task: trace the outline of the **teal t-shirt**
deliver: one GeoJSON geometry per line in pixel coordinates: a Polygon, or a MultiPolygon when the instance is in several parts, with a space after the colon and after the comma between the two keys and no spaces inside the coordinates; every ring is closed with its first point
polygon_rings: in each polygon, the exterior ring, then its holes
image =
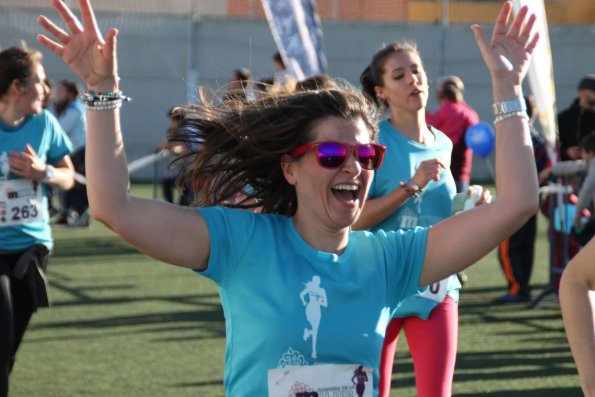
{"type": "Polygon", "coordinates": [[[51,249],[53,245],[50,226],[48,222],[49,216],[48,212],[47,191],[45,184],[31,181],[29,185],[35,191],[40,188],[41,204],[25,208],[22,201],[18,201],[19,205],[12,206],[7,199],[11,194],[18,196],[19,192],[6,191],[13,189],[17,180],[25,183],[24,179],[10,172],[8,161],[11,151],[17,151],[24,152],[27,144],[31,145],[41,160],[49,164],[54,164],[70,153],[72,147],[68,138],[53,115],[44,110],[42,113],[30,116],[25,121],[15,128],[10,127],[0,121],[0,189],[4,189],[0,195],[0,216],[5,218],[0,224],[0,250],[21,250],[39,242],[51,249]],[[38,221],[19,223],[19,220],[34,215],[38,210],[42,213],[38,221]],[[5,222],[9,217],[12,222],[5,222]]]}
{"type": "Polygon", "coordinates": [[[381,349],[387,324],[398,302],[417,290],[425,253],[427,230],[423,228],[402,232],[350,232],[348,245],[342,255],[318,251],[303,240],[294,227],[292,218],[279,215],[266,215],[218,207],[198,209],[206,220],[210,237],[210,256],[207,270],[199,273],[215,281],[218,286],[226,322],[226,361],[224,381],[227,396],[268,396],[268,370],[296,366],[308,366],[322,364],[358,364],[374,369],[373,382],[376,391],[381,349]]]}
{"type": "MultiPolygon", "coordinates": [[[[452,142],[444,133],[430,126],[436,141],[431,145],[426,145],[410,140],[396,130],[388,120],[384,120],[379,125],[378,143],[385,145],[387,149],[382,167],[376,170],[369,194],[370,199],[383,196],[395,190],[401,182],[409,180],[414,174],[422,161],[438,158],[446,167],[441,171],[439,181],[430,181],[419,196],[410,198],[406,202],[383,221],[371,230],[405,230],[421,226],[428,227],[452,215],[452,200],[456,193],[456,187],[450,168],[452,148],[452,142]]],[[[426,290],[422,290],[401,302],[395,314],[396,317],[405,317],[413,315],[426,319],[431,311],[438,303],[434,300],[425,298],[421,295],[426,290]]],[[[445,284],[448,294],[458,301],[458,291],[461,286],[456,275],[452,275],[445,284]]]]}

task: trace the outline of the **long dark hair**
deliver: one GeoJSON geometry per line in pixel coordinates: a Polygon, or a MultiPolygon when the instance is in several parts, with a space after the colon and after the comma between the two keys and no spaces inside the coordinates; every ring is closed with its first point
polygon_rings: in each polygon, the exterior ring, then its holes
{"type": "Polygon", "coordinates": [[[369,129],[372,141],[377,137],[376,111],[355,89],[324,89],[318,90],[266,96],[255,102],[227,101],[217,106],[191,106],[175,110],[183,113],[184,120],[171,139],[186,141],[193,150],[186,171],[186,180],[198,194],[196,204],[200,206],[222,205],[239,208],[258,208],[259,212],[294,215],[297,208],[297,197],[294,187],[285,180],[281,166],[282,157],[297,147],[312,141],[311,130],[315,123],[327,117],[340,117],[348,120],[361,118],[369,129]],[[234,200],[239,192],[244,196],[240,201],[234,200]]]}
{"type": "Polygon", "coordinates": [[[377,106],[384,105],[381,99],[377,97],[374,88],[377,86],[384,86],[383,77],[385,64],[388,57],[394,53],[403,52],[410,52],[416,54],[421,59],[420,54],[415,43],[404,41],[403,42],[391,43],[386,45],[374,54],[370,63],[360,75],[360,83],[362,87],[362,92],[368,100],[372,101],[377,106]]]}

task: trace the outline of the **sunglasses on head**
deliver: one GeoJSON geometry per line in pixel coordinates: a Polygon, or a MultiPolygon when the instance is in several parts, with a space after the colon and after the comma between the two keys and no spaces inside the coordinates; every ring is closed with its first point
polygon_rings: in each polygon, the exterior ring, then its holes
{"type": "Polygon", "coordinates": [[[312,149],[316,150],[316,157],[320,166],[327,168],[338,168],[344,164],[350,153],[353,153],[358,162],[360,163],[363,169],[370,170],[378,169],[382,163],[386,147],[382,145],[373,143],[363,144],[354,144],[329,141],[312,143],[301,146],[293,150],[290,154],[291,157],[297,157],[312,149]]]}

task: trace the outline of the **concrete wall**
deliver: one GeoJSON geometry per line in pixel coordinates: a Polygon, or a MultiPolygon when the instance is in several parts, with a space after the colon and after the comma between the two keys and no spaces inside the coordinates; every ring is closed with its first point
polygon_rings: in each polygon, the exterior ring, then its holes
{"type": "MultiPolygon", "coordinates": [[[[153,152],[156,144],[163,140],[167,123],[166,112],[170,106],[186,103],[198,84],[216,89],[226,84],[233,69],[240,67],[249,67],[255,80],[273,73],[271,56],[276,50],[267,25],[264,20],[207,18],[192,21],[190,17],[100,13],[98,19],[101,29],[116,25],[120,29],[119,43],[121,87],[134,101],[125,104],[122,114],[123,129],[129,161],[153,152]]],[[[451,25],[446,33],[437,25],[421,25],[328,21],[323,21],[326,52],[330,74],[357,84],[359,74],[382,43],[407,39],[416,41],[421,51],[430,79],[435,81],[441,74],[457,74],[464,79],[466,86],[466,99],[478,112],[482,120],[491,122],[490,106],[492,102],[489,76],[467,25],[451,25]],[[444,57],[441,50],[443,41],[447,42],[444,57]]],[[[549,27],[555,71],[558,108],[565,109],[575,96],[577,82],[585,74],[595,72],[595,28],[591,26],[570,26],[554,25],[549,27]]],[[[32,47],[39,48],[34,35],[39,32],[36,21],[39,11],[0,7],[0,46],[4,48],[24,40],[32,47]]],[[[44,62],[48,76],[53,80],[74,77],[56,56],[45,51],[44,62]]],[[[477,161],[474,170],[474,178],[481,179],[489,177],[482,161],[477,161]]],[[[154,170],[149,168],[132,176],[137,179],[151,179],[154,170]]],[[[429,105],[431,110],[436,104],[432,98],[429,105]]]]}

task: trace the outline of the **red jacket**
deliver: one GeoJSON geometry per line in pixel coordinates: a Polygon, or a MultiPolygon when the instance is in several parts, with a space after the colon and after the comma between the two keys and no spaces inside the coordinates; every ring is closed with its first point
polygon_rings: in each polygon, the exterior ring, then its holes
{"type": "Polygon", "coordinates": [[[453,143],[453,149],[451,161],[451,171],[455,180],[468,182],[470,178],[472,163],[472,151],[467,146],[465,142],[465,133],[470,126],[479,122],[479,118],[476,112],[464,102],[457,102],[449,100],[444,100],[441,106],[434,114],[426,112],[426,122],[444,133],[450,138],[453,143]]]}

